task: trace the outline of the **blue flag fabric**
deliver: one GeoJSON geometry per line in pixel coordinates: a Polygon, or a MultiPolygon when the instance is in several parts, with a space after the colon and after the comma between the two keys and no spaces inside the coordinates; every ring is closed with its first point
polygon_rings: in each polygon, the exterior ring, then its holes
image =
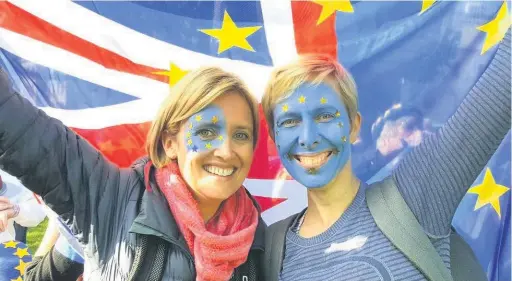
{"type": "Polygon", "coordinates": [[[30,254],[26,245],[20,242],[14,241],[9,241],[0,243],[0,281],[21,281],[27,265],[32,259],[30,254]]]}

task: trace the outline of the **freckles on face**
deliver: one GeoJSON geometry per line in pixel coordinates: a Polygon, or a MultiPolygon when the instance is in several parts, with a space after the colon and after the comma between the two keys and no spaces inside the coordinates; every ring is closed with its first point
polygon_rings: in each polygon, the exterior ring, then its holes
{"type": "Polygon", "coordinates": [[[339,94],[326,84],[314,85],[306,83],[296,89],[289,97],[278,103],[274,112],[274,130],[276,144],[284,166],[293,177],[307,187],[320,187],[330,182],[347,162],[350,152],[349,138],[350,130],[348,114],[339,94]]]}

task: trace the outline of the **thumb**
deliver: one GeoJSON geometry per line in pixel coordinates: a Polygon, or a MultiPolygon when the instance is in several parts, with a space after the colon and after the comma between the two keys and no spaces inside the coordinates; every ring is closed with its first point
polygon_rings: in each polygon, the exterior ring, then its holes
{"type": "Polygon", "coordinates": [[[2,213],[0,213],[0,233],[5,231],[7,227],[7,218],[6,214],[2,213]]]}

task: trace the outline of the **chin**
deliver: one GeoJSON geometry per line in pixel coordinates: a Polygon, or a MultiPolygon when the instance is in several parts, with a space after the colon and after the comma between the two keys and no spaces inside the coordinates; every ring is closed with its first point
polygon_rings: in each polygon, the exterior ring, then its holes
{"type": "Polygon", "coordinates": [[[318,179],[306,179],[298,182],[300,183],[306,187],[308,189],[318,189],[324,187],[329,182],[325,182],[318,179]]]}
{"type": "Polygon", "coordinates": [[[308,189],[318,189],[322,188],[326,186],[333,181],[334,181],[338,174],[338,172],[326,171],[319,170],[319,174],[314,175],[306,174],[306,171],[302,170],[299,172],[294,173],[298,176],[291,175],[293,178],[308,189]]]}
{"type": "Polygon", "coordinates": [[[203,193],[204,196],[210,199],[215,200],[225,200],[227,199],[235,193],[239,188],[239,186],[237,187],[222,185],[210,185],[204,188],[208,191],[203,193]],[[215,190],[211,189],[215,188],[215,190]]]}

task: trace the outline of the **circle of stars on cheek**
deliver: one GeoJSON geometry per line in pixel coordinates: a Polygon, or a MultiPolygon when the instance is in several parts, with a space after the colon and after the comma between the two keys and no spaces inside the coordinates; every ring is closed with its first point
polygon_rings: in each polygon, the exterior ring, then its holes
{"type": "MultiPolygon", "coordinates": [[[[193,128],[193,125],[191,121],[188,126],[189,130],[189,131],[186,132],[186,138],[187,146],[192,146],[193,144],[193,142],[191,138],[192,134],[190,130],[193,128]]],[[[200,120],[201,118],[201,116],[199,115],[195,117],[196,121],[198,118],[198,116],[200,120]]]]}

